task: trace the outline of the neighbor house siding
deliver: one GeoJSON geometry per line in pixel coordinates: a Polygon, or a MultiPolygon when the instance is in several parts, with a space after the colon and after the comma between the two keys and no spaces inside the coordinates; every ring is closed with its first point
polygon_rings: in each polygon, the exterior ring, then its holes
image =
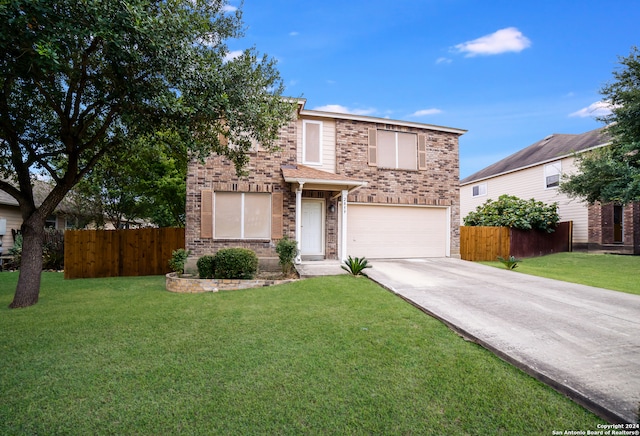
{"type": "Polygon", "coordinates": [[[20,230],[23,221],[21,213],[18,207],[6,206],[0,206],[0,218],[6,219],[6,232],[2,239],[2,249],[1,253],[4,255],[8,254],[9,249],[13,247],[14,243],[12,234],[12,230],[20,230]]]}
{"type": "MultiPolygon", "coordinates": [[[[588,240],[588,212],[586,203],[569,197],[555,189],[545,189],[545,175],[544,171],[545,163],[518,171],[466,184],[460,187],[461,203],[461,215],[462,219],[489,199],[495,200],[501,195],[507,194],[527,200],[533,198],[548,204],[557,202],[560,221],[573,221],[573,244],[586,244],[588,240]],[[472,197],[472,187],[481,183],[487,183],[487,195],[472,197]]],[[[562,174],[569,174],[575,172],[574,157],[561,158],[562,174]]]]}

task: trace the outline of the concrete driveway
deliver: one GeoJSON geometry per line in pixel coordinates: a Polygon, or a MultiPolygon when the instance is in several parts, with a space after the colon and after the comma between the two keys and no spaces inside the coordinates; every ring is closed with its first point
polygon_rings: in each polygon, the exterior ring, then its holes
{"type": "Polygon", "coordinates": [[[569,396],[579,403],[611,422],[637,422],[640,403],[640,296],[530,276],[513,271],[490,267],[456,259],[440,258],[409,260],[376,260],[371,262],[373,268],[364,270],[370,278],[441,320],[463,336],[480,344],[521,369],[569,396]]]}

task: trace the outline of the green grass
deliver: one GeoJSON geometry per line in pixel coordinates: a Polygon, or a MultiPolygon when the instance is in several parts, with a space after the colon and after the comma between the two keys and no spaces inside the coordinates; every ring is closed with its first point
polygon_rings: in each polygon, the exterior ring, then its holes
{"type": "Polygon", "coordinates": [[[44,273],[40,303],[28,309],[8,310],[17,277],[15,273],[0,273],[0,434],[466,434],[550,434],[555,429],[596,429],[599,419],[571,401],[474,344],[464,341],[441,324],[368,280],[345,275],[312,279],[269,288],[208,294],[180,295],[164,291],[164,277],[101,279],[64,281],[59,273],[44,273]]]}
{"type": "MultiPolygon", "coordinates": [[[[514,271],[522,273],[555,279],[613,290],[640,295],[640,280],[638,280],[638,274],[640,270],[640,256],[631,256],[608,254],[590,254],[575,252],[569,253],[560,253],[539,257],[525,259],[518,263],[518,267],[514,271]]],[[[489,265],[504,268],[503,263],[496,262],[480,262],[489,265]]]]}

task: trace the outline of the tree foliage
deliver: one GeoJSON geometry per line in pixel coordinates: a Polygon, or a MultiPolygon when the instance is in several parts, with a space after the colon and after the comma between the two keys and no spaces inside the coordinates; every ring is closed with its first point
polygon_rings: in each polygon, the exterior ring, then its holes
{"type": "Polygon", "coordinates": [[[489,199],[483,204],[477,207],[475,211],[470,212],[464,219],[465,226],[488,226],[509,227],[526,230],[535,229],[543,230],[549,232],[554,232],[559,220],[559,216],[557,212],[557,203],[553,203],[548,205],[540,201],[534,199],[526,200],[521,199],[515,196],[503,195],[496,200],[489,199]]]}
{"type": "Polygon", "coordinates": [[[105,156],[74,189],[79,196],[96,211],[95,214],[100,214],[116,228],[123,228],[132,223],[139,224],[152,224],[162,227],[181,227],[185,225],[186,179],[188,151],[178,136],[173,132],[162,131],[140,138],[127,150],[125,158],[118,156],[105,156]]]}
{"type": "Polygon", "coordinates": [[[640,50],[636,47],[632,47],[630,55],[619,59],[622,68],[613,72],[614,80],[603,87],[600,92],[611,105],[612,113],[598,119],[607,123],[606,131],[612,137],[610,145],[581,155],[577,158],[578,173],[570,176],[561,185],[561,190],[575,197],[584,198],[590,203],[598,201],[606,203],[610,202],[627,203],[640,200],[640,50]]]}
{"type": "Polygon", "coordinates": [[[281,97],[282,83],[273,61],[251,49],[232,59],[224,41],[242,36],[241,13],[227,8],[226,0],[0,0],[0,188],[18,200],[23,218],[22,232],[23,236],[22,268],[11,307],[24,307],[38,302],[44,221],[68,192],[107,155],[115,166],[129,158],[139,140],[162,131],[171,131],[187,149],[189,159],[202,158],[213,152],[227,156],[240,174],[248,160],[247,153],[253,140],[268,148],[275,143],[280,128],[290,117],[293,106],[281,97]],[[52,181],[53,189],[41,204],[35,204],[31,181],[35,175],[52,181]]]}

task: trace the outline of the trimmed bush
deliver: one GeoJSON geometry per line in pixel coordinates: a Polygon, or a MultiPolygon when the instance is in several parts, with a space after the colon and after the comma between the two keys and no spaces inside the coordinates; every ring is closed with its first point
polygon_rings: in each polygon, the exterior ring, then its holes
{"type": "Polygon", "coordinates": [[[198,273],[200,278],[205,279],[210,279],[214,277],[215,267],[215,255],[204,255],[198,259],[197,264],[198,273]]]}
{"type": "Polygon", "coordinates": [[[290,274],[292,270],[293,266],[293,261],[297,253],[297,243],[295,240],[291,240],[286,236],[278,242],[276,246],[276,251],[279,257],[279,264],[281,265],[283,274],[290,274]]]}
{"type": "Polygon", "coordinates": [[[184,267],[187,259],[191,252],[191,251],[180,248],[173,251],[168,263],[171,270],[175,272],[180,275],[184,273],[184,267]]]}
{"type": "Polygon", "coordinates": [[[241,248],[228,248],[219,250],[216,254],[214,259],[215,267],[214,279],[252,279],[256,274],[258,266],[258,259],[256,255],[252,250],[241,248]]]}

